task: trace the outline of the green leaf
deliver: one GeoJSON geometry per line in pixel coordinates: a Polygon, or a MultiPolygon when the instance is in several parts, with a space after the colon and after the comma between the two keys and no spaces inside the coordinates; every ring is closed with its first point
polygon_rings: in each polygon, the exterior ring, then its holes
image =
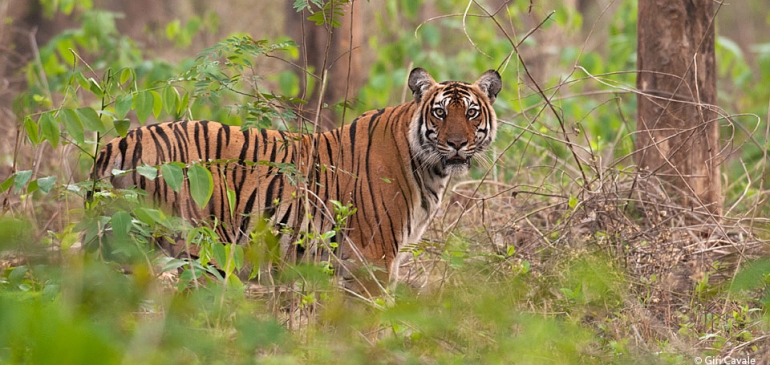
{"type": "Polygon", "coordinates": [[[46,140],[50,143],[53,148],[57,148],[60,138],[60,132],[58,124],[54,121],[53,117],[52,112],[47,112],[40,116],[39,123],[41,127],[41,132],[42,140],[46,140]]]}
{"type": "Polygon", "coordinates": [[[16,176],[15,174],[11,174],[8,178],[1,183],[0,184],[0,192],[4,192],[8,190],[15,180],[16,176]]]}
{"type": "Polygon", "coordinates": [[[122,84],[126,83],[132,76],[133,74],[133,70],[129,68],[124,68],[123,70],[122,68],[119,78],[119,83],[122,84]]]}
{"type": "Polygon", "coordinates": [[[14,189],[14,193],[18,193],[22,189],[24,188],[29,181],[32,175],[32,170],[24,170],[14,173],[16,177],[13,182],[14,189]]]}
{"type": "Polygon", "coordinates": [[[76,112],[83,125],[87,130],[102,133],[107,132],[101,119],[97,113],[93,108],[88,107],[84,107],[76,110],[76,112]]]}
{"type": "Polygon", "coordinates": [[[61,116],[64,122],[66,131],[69,135],[75,142],[79,144],[83,144],[85,138],[83,125],[75,110],[69,109],[63,109],[61,112],[61,116]]]}
{"type": "Polygon", "coordinates": [[[318,26],[323,25],[326,21],[323,11],[319,11],[314,13],[307,18],[310,21],[315,22],[315,25],[318,26]]]}
{"type": "Polygon", "coordinates": [[[185,261],[180,259],[172,258],[168,258],[168,260],[163,266],[161,270],[163,273],[178,269],[180,267],[187,265],[187,261],[185,261]]]}
{"type": "Polygon", "coordinates": [[[241,288],[243,287],[243,283],[240,278],[236,275],[229,275],[227,278],[227,283],[228,287],[233,288],[241,288]]]}
{"type": "Polygon", "coordinates": [[[176,115],[178,110],[177,109],[180,97],[178,92],[175,87],[169,85],[164,89],[163,94],[163,105],[166,112],[170,115],[176,115]]]}
{"type": "Polygon", "coordinates": [[[174,163],[169,163],[161,166],[161,174],[163,178],[166,183],[173,191],[178,193],[182,185],[184,177],[182,168],[178,165],[174,163]]]}
{"type": "Polygon", "coordinates": [[[140,123],[144,124],[146,122],[153,110],[153,97],[149,91],[143,91],[138,93],[134,99],[133,105],[140,123]]]}
{"type": "Polygon", "coordinates": [[[211,172],[206,168],[198,164],[195,164],[189,167],[187,175],[189,180],[190,194],[197,205],[201,208],[206,206],[213,193],[213,178],[211,172]]]}
{"type": "Polygon", "coordinates": [[[77,1],[73,0],[62,0],[60,4],[60,8],[62,13],[66,15],[70,15],[74,9],[77,1]]]}
{"type": "Polygon", "coordinates": [[[34,180],[30,182],[27,187],[27,194],[30,194],[35,192],[39,190],[39,186],[38,185],[37,180],[34,180]]]}
{"type": "Polygon", "coordinates": [[[160,210],[147,208],[138,208],[133,211],[137,219],[146,224],[151,225],[156,224],[154,223],[159,223],[165,219],[164,215],[160,210]]]}
{"type": "Polygon", "coordinates": [[[24,127],[27,135],[31,142],[36,145],[40,143],[40,128],[37,123],[28,116],[24,119],[24,127]]]}
{"type": "Polygon", "coordinates": [[[111,223],[113,231],[116,236],[126,236],[130,232],[131,224],[131,217],[129,213],[125,211],[119,211],[114,214],[111,218],[111,223]]]}
{"type": "Polygon", "coordinates": [[[234,190],[228,188],[227,191],[227,196],[230,213],[230,216],[233,218],[236,201],[236,194],[234,190]]]}
{"type": "Polygon", "coordinates": [[[213,257],[216,262],[222,270],[226,270],[227,257],[227,253],[224,244],[214,244],[211,246],[213,253],[213,257]]]}
{"type": "Polygon", "coordinates": [[[14,268],[13,268],[8,276],[8,279],[12,285],[16,285],[16,286],[20,285],[25,276],[28,271],[28,270],[27,266],[18,266],[14,268]]]}
{"type": "Polygon", "coordinates": [[[151,180],[154,180],[157,176],[158,172],[156,167],[148,165],[141,165],[136,168],[137,171],[140,175],[145,177],[151,180]]]}
{"type": "Polygon", "coordinates": [[[106,133],[115,129],[115,125],[114,124],[115,118],[113,114],[111,113],[102,113],[99,117],[105,131],[106,133]]]}
{"type": "Polygon", "coordinates": [[[104,93],[101,87],[95,79],[91,78],[88,79],[89,83],[89,88],[88,88],[95,96],[99,98],[103,97],[104,93]]]}
{"type": "Polygon", "coordinates": [[[37,185],[42,192],[47,194],[53,187],[58,177],[54,176],[47,176],[49,177],[38,178],[36,181],[37,185]]]}
{"type": "Polygon", "coordinates": [[[167,39],[172,41],[175,39],[179,32],[181,28],[181,24],[180,20],[176,19],[171,22],[167,24],[165,30],[167,39]]]}
{"type": "Polygon", "coordinates": [[[121,137],[125,137],[126,136],[131,123],[129,119],[121,119],[119,120],[115,120],[114,125],[117,132],[121,137]]]}
{"type": "Polygon", "coordinates": [[[133,94],[128,94],[126,95],[121,95],[116,98],[115,103],[115,108],[116,118],[120,119],[124,119],[129,110],[131,110],[133,99],[133,94]]]}
{"type": "MultiPolygon", "coordinates": [[[[73,76],[75,80],[82,89],[88,90],[90,86],[90,84],[89,79],[88,79],[80,72],[76,72],[73,76]]],[[[72,56],[71,51],[67,50],[66,54],[69,54],[71,58],[72,56]]]]}
{"type": "Polygon", "coordinates": [[[758,288],[766,287],[767,283],[767,277],[770,273],[770,259],[765,258],[761,258],[744,265],[741,269],[735,276],[730,286],[730,292],[736,292],[746,290],[755,290],[758,288]]]}
{"type": "Polygon", "coordinates": [[[234,250],[232,254],[236,270],[241,270],[242,266],[243,268],[245,253],[243,247],[243,246],[236,244],[231,244],[230,246],[230,250],[234,250]]]}
{"type": "Polygon", "coordinates": [[[573,196],[570,196],[568,203],[569,207],[571,208],[575,208],[577,205],[578,201],[577,197],[573,196]]]}
{"type": "Polygon", "coordinates": [[[153,107],[152,111],[155,118],[158,118],[161,112],[163,107],[163,103],[161,97],[159,93],[153,90],[150,93],[152,97],[153,101],[153,107]]]}
{"type": "Polygon", "coordinates": [[[189,93],[185,93],[182,97],[182,98],[181,102],[177,105],[177,111],[175,117],[177,117],[182,116],[185,112],[188,106],[190,98],[190,94],[189,93]]]}

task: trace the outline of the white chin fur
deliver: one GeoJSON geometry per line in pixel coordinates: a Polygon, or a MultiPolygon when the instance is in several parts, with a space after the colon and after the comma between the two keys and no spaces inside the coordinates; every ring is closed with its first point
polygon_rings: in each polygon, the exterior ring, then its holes
{"type": "Polygon", "coordinates": [[[469,168],[468,164],[456,164],[452,165],[447,165],[445,168],[446,172],[454,176],[461,176],[467,174],[469,170],[469,168]]]}

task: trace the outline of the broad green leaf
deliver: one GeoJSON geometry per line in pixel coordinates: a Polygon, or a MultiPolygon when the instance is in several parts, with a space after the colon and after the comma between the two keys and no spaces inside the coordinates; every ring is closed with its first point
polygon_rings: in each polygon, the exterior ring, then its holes
{"type": "Polygon", "coordinates": [[[740,271],[735,276],[732,283],[730,285],[730,291],[735,292],[745,290],[754,290],[767,286],[767,277],[770,272],[770,259],[765,258],[761,258],[743,265],[740,271]]]}
{"type": "Polygon", "coordinates": [[[244,262],[245,254],[243,247],[243,246],[236,244],[231,244],[229,249],[234,250],[232,256],[234,261],[236,270],[240,270],[243,266],[244,262]]]}
{"type": "Polygon", "coordinates": [[[236,201],[236,194],[234,190],[228,188],[227,191],[227,196],[230,213],[230,216],[233,217],[236,201]]]}
{"type": "Polygon", "coordinates": [[[146,122],[153,110],[153,97],[149,91],[143,91],[136,94],[133,105],[140,123],[143,124],[146,122]]]}
{"type": "Polygon", "coordinates": [[[31,142],[36,145],[40,143],[40,128],[37,123],[35,123],[33,119],[32,121],[31,117],[27,116],[24,121],[24,127],[27,135],[31,142]]]}
{"type": "Polygon", "coordinates": [[[214,244],[211,246],[213,253],[213,257],[220,269],[227,271],[231,271],[226,267],[227,259],[227,251],[225,245],[221,244],[214,244]]]}
{"type": "Polygon", "coordinates": [[[60,130],[58,124],[54,120],[52,112],[48,112],[41,115],[39,122],[41,129],[41,134],[42,140],[46,140],[50,143],[53,148],[57,148],[60,138],[60,130]]]}
{"type": "Polygon", "coordinates": [[[113,231],[116,236],[126,236],[130,232],[131,224],[132,219],[129,213],[125,211],[119,211],[114,214],[111,218],[111,223],[113,231]]]}
{"type": "Polygon", "coordinates": [[[188,170],[188,175],[190,191],[190,194],[197,205],[201,208],[205,207],[211,197],[213,190],[213,178],[211,172],[204,167],[198,164],[193,164],[188,170]]]}
{"type": "Polygon", "coordinates": [[[32,170],[25,170],[14,173],[15,177],[13,184],[15,194],[19,191],[24,188],[29,181],[32,175],[32,170]]]}
{"type": "Polygon", "coordinates": [[[26,193],[29,194],[33,193],[39,190],[39,186],[38,185],[37,180],[33,180],[27,185],[27,189],[26,193]]]}
{"type": "Polygon", "coordinates": [[[177,117],[182,116],[185,112],[188,106],[190,98],[190,94],[189,93],[185,93],[182,97],[181,101],[177,106],[177,111],[175,117],[177,117]]]}
{"type": "Polygon", "coordinates": [[[164,215],[160,210],[147,208],[138,208],[134,210],[135,217],[141,221],[146,224],[151,225],[158,223],[164,220],[164,215]]]}
{"type": "Polygon", "coordinates": [[[332,238],[336,235],[336,233],[333,229],[322,234],[320,238],[324,241],[327,241],[332,238]]]}
{"type": "Polygon", "coordinates": [[[165,30],[167,39],[172,41],[175,39],[181,28],[181,24],[180,20],[176,19],[171,22],[167,24],[165,30]]]}
{"type": "Polygon", "coordinates": [[[76,64],[77,60],[72,50],[76,48],[75,44],[72,39],[62,38],[57,42],[56,47],[57,52],[61,58],[63,63],[71,66],[76,64]]]}
{"type": "Polygon", "coordinates": [[[140,175],[145,177],[151,180],[154,180],[157,176],[158,172],[156,167],[148,165],[141,165],[136,168],[137,171],[140,175]]]}
{"type": "Polygon", "coordinates": [[[116,98],[115,103],[115,108],[116,118],[120,119],[124,119],[129,110],[131,110],[132,105],[133,101],[133,94],[128,94],[126,95],[121,95],[116,98]]]}
{"type": "Polygon", "coordinates": [[[150,93],[152,97],[153,101],[153,106],[152,111],[155,118],[158,118],[161,112],[163,107],[163,103],[161,97],[161,95],[157,92],[153,90],[150,93]]]}
{"type": "Polygon", "coordinates": [[[133,74],[133,70],[129,68],[124,68],[123,70],[122,68],[119,78],[119,82],[120,84],[124,84],[131,78],[133,74]]]}
{"type": "Polygon", "coordinates": [[[113,114],[111,113],[105,113],[107,112],[100,114],[100,120],[102,124],[105,131],[106,133],[115,129],[115,125],[114,124],[115,118],[113,114]]]}
{"type": "Polygon", "coordinates": [[[243,287],[243,283],[240,278],[236,275],[232,274],[234,275],[229,275],[227,278],[227,283],[228,287],[235,288],[241,288],[243,287]]]}
{"type": "Polygon", "coordinates": [[[19,285],[28,271],[28,270],[27,266],[18,266],[14,268],[13,268],[8,276],[8,278],[9,282],[13,285],[19,285]]]}
{"type": "Polygon", "coordinates": [[[0,184],[0,192],[4,192],[8,190],[13,184],[16,177],[16,175],[15,174],[11,174],[8,178],[1,183],[0,184]]]}
{"type": "MultiPolygon", "coordinates": [[[[88,90],[90,86],[90,83],[88,79],[80,72],[76,72],[73,76],[75,80],[82,89],[88,90]]],[[[68,54],[73,55],[69,51],[68,49],[67,52],[68,54]]]]}
{"type": "Polygon", "coordinates": [[[101,119],[97,113],[93,108],[88,107],[84,107],[76,110],[76,112],[80,119],[85,129],[91,131],[93,131],[104,134],[106,131],[104,124],[101,119]]]}
{"type": "Polygon", "coordinates": [[[164,89],[163,94],[163,105],[166,112],[170,115],[177,115],[177,108],[179,101],[180,97],[178,92],[175,87],[169,85],[164,89]]]}
{"type": "Polygon", "coordinates": [[[75,7],[75,5],[77,1],[75,0],[63,0],[60,2],[60,6],[59,8],[63,14],[68,15],[70,15],[73,11],[75,7]]]}
{"type": "Polygon", "coordinates": [[[184,177],[182,168],[176,164],[170,163],[161,166],[161,174],[163,178],[166,183],[173,191],[178,193],[182,185],[184,177]]]}
{"type": "Polygon", "coordinates": [[[169,258],[169,259],[163,266],[161,270],[163,273],[178,269],[180,267],[187,265],[187,261],[175,258],[169,258]]]}
{"type": "Polygon", "coordinates": [[[61,116],[64,122],[66,131],[69,135],[75,142],[79,144],[83,144],[85,138],[83,125],[74,109],[63,109],[61,112],[61,116]]]}
{"type": "Polygon", "coordinates": [[[571,195],[568,201],[568,206],[571,208],[575,208],[577,205],[578,201],[577,197],[571,195]]]}
{"type": "Polygon", "coordinates": [[[130,127],[130,120],[128,119],[118,119],[120,120],[115,120],[114,125],[117,132],[121,137],[125,137],[127,134],[128,130],[130,127]]]}
{"type": "Polygon", "coordinates": [[[44,177],[36,179],[37,186],[39,187],[40,191],[47,194],[53,187],[58,177],[54,176],[47,176],[49,177],[44,177]]]}
{"type": "Polygon", "coordinates": [[[101,87],[95,79],[91,78],[88,79],[89,83],[89,89],[95,96],[99,98],[103,97],[104,93],[101,87]]]}

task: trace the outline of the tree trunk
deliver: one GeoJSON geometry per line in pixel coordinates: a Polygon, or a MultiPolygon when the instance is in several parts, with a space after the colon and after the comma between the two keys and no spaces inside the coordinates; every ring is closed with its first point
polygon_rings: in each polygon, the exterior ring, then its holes
{"type": "MultiPolygon", "coordinates": [[[[321,87],[320,82],[324,66],[327,71],[326,89],[322,99],[323,104],[333,105],[347,99],[353,99],[356,93],[366,80],[365,51],[364,21],[367,19],[364,7],[371,4],[354,1],[345,5],[345,15],[339,19],[341,27],[330,29],[332,25],[318,25],[306,19],[311,15],[308,11],[297,12],[292,6],[293,2],[286,2],[285,9],[286,16],[285,31],[299,45],[300,51],[299,65],[308,67],[318,78],[313,84],[312,90],[305,90],[305,78],[309,77],[303,72],[299,71],[301,92],[308,103],[302,106],[302,116],[311,121],[315,120],[321,87]]],[[[328,109],[322,109],[318,119],[321,130],[335,129],[341,125],[340,115],[328,109]]]]}
{"type": "Polygon", "coordinates": [[[717,214],[721,213],[722,203],[720,171],[718,116],[712,107],[716,102],[716,69],[713,0],[638,0],[638,65],[637,86],[639,90],[636,150],[635,159],[643,176],[654,175],[667,185],[669,194],[685,207],[717,214]]]}

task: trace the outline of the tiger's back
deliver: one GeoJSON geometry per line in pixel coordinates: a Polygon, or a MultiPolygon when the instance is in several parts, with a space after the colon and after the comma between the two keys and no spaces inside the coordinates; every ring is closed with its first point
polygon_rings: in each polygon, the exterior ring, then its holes
{"type": "MultiPolygon", "coordinates": [[[[114,186],[120,188],[135,186],[147,191],[154,202],[171,210],[176,214],[197,222],[217,222],[216,231],[224,242],[244,243],[259,219],[268,219],[271,227],[283,232],[327,232],[333,230],[344,233],[333,237],[339,248],[334,253],[344,262],[367,262],[389,269],[403,244],[418,241],[436,210],[451,175],[466,170],[471,158],[486,147],[494,137],[497,123],[491,105],[500,89],[500,77],[495,71],[488,71],[474,84],[454,82],[436,83],[423,69],[415,69],[410,76],[410,85],[416,100],[400,105],[367,112],[342,128],[319,134],[297,134],[271,130],[245,129],[204,121],[173,122],[141,127],[109,142],[100,153],[92,171],[94,178],[109,178],[114,186]],[[191,198],[187,182],[176,193],[161,179],[149,180],[133,169],[144,164],[157,166],[168,162],[201,163],[212,172],[214,191],[208,204],[200,209],[191,198]],[[346,227],[336,227],[331,200],[354,206],[358,211],[346,220],[346,227]],[[133,170],[119,176],[111,176],[112,169],[133,170]],[[234,199],[228,199],[228,190],[233,192],[234,199]]],[[[280,241],[284,255],[307,249],[292,244],[296,236],[283,234],[280,241]]]]}

